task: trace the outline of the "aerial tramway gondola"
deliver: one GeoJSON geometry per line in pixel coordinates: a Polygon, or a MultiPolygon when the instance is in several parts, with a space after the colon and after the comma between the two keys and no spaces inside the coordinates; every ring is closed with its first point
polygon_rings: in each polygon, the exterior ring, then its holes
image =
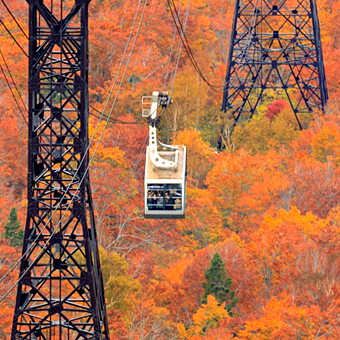
{"type": "Polygon", "coordinates": [[[185,217],[186,185],[186,146],[173,146],[164,144],[159,141],[157,137],[157,110],[160,105],[164,110],[170,105],[171,99],[167,92],[153,92],[153,96],[146,96],[142,98],[142,115],[149,120],[149,145],[146,151],[145,180],[144,185],[144,212],[145,218],[154,219],[180,219],[185,217]]]}

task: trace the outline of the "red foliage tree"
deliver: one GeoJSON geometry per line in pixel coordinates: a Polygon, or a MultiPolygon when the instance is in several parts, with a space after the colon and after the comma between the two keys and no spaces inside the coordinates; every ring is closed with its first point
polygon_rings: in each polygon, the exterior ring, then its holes
{"type": "Polygon", "coordinates": [[[269,105],[268,106],[265,112],[265,116],[271,120],[272,120],[281,112],[287,107],[289,106],[289,103],[282,99],[279,99],[269,105]]]}

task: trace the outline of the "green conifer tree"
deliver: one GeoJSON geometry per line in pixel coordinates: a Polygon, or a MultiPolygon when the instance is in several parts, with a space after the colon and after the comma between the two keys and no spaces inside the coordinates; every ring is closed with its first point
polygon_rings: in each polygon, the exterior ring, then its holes
{"type": "Polygon", "coordinates": [[[206,282],[201,283],[205,290],[201,302],[206,305],[207,301],[207,296],[211,294],[215,297],[219,304],[226,302],[225,308],[227,309],[229,315],[232,316],[233,312],[232,310],[236,304],[239,299],[238,297],[235,297],[235,291],[231,291],[232,278],[228,277],[225,269],[225,265],[220,255],[216,252],[213,257],[210,263],[210,267],[206,270],[205,274],[206,282]]]}
{"type": "Polygon", "coordinates": [[[23,242],[24,234],[22,229],[18,229],[20,228],[20,223],[18,220],[18,216],[16,211],[16,207],[12,208],[10,212],[9,219],[6,223],[5,228],[5,232],[3,233],[3,237],[10,240],[10,245],[13,246],[21,246],[23,242]]]}

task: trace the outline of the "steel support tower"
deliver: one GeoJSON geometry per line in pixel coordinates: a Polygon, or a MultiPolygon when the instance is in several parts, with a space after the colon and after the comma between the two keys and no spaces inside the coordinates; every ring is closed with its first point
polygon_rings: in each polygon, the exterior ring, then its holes
{"type": "Polygon", "coordinates": [[[300,127],[302,129],[308,119],[311,112],[323,110],[328,98],[321,45],[319,23],[316,4],[316,0],[236,0],[229,55],[222,109],[232,113],[235,124],[241,119],[250,119],[254,114],[264,92],[269,89],[275,90],[279,96],[288,100],[300,127]]]}
{"type": "Polygon", "coordinates": [[[42,0],[28,0],[29,8],[29,136],[28,159],[28,207],[21,265],[11,339],[43,340],[52,339],[109,339],[102,276],[100,266],[88,170],[89,161],[88,152],[88,5],[91,0],[53,0],[46,2],[42,0]]]}

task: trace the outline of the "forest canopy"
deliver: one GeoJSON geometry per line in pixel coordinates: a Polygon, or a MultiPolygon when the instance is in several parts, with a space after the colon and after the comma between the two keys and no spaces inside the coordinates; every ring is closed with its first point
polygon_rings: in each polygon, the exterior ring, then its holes
{"type": "MultiPolygon", "coordinates": [[[[279,93],[267,92],[252,120],[241,119],[230,136],[231,120],[221,110],[223,92],[213,91],[196,72],[179,39],[166,1],[150,0],[144,3],[137,0],[92,0],[89,6],[89,134],[96,142],[105,125],[101,123],[95,135],[98,115],[106,105],[113,108],[111,118],[91,164],[90,173],[96,224],[104,282],[111,339],[184,339],[188,340],[229,339],[340,339],[340,205],[340,117],[338,99],[340,92],[340,45],[340,1],[322,0],[317,2],[329,100],[324,113],[312,112],[305,130],[300,131],[286,98],[279,93]],[[143,216],[143,183],[145,150],[148,132],[148,123],[141,118],[141,98],[156,90],[170,90],[174,103],[163,113],[159,128],[160,139],[165,143],[186,145],[188,154],[188,178],[186,218],[182,220],[145,220],[143,216]],[[142,13],[136,11],[141,3],[146,5],[134,47],[129,46],[128,53],[132,52],[124,77],[119,68],[135,17],[140,21],[142,13]],[[120,85],[113,88],[118,100],[108,99],[116,75],[120,85]]],[[[0,73],[0,276],[6,274],[20,256],[27,208],[27,154],[28,58],[5,30],[0,28],[1,66],[5,60],[13,78],[9,86],[4,73],[0,73]],[[13,97],[14,81],[18,90],[13,97]]],[[[227,66],[234,7],[234,0],[183,0],[175,2],[195,59],[205,77],[212,84],[223,87],[227,66]]],[[[15,289],[0,305],[0,339],[10,339],[15,297],[15,289]]],[[[23,0],[7,0],[7,4],[25,32],[28,33],[28,4],[23,0]]],[[[27,51],[28,41],[4,7],[0,5],[0,16],[20,45],[27,51]]],[[[0,295],[4,294],[18,278],[19,271],[17,267],[0,285],[0,295]]],[[[93,145],[89,154],[96,152],[93,145]]]]}

